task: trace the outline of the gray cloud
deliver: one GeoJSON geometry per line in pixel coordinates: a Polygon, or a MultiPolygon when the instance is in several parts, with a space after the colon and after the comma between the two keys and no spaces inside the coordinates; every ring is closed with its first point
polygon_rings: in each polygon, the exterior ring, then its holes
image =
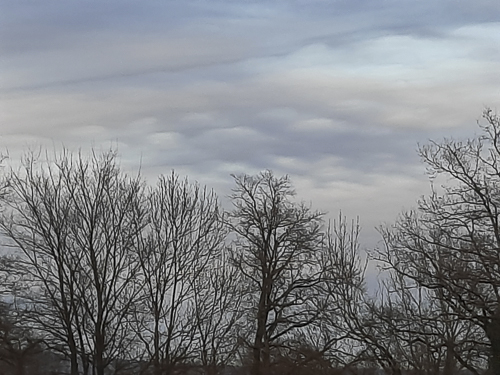
{"type": "MultiPolygon", "coordinates": [[[[435,1],[210,1],[100,1],[24,3],[1,1],[0,44],[0,120],[3,145],[13,152],[36,142],[51,147],[62,143],[71,148],[116,145],[127,168],[136,168],[140,162],[147,178],[175,169],[227,193],[231,184],[230,173],[252,173],[268,168],[291,174],[301,198],[313,200],[316,206],[335,213],[341,207],[347,215],[360,215],[366,229],[395,217],[400,208],[411,206],[416,198],[427,191],[427,182],[415,151],[417,143],[446,135],[471,136],[476,130],[474,124],[484,106],[500,106],[500,25],[493,17],[500,9],[496,1],[467,2],[435,1]]],[[[367,243],[377,237],[370,228],[367,243]]]]}
{"type": "Polygon", "coordinates": [[[10,73],[3,78],[3,88],[26,88],[62,84],[69,85],[87,81],[92,82],[165,71],[167,72],[204,67],[208,65],[234,63],[248,58],[288,54],[305,45],[319,43],[349,51],[352,44],[386,35],[446,36],[450,29],[488,21],[499,7],[494,1],[471,7],[465,4],[449,1],[437,2],[345,1],[323,2],[258,2],[216,1],[208,3],[201,1],[174,2],[88,1],[62,3],[58,1],[13,5],[5,0],[1,5],[4,11],[0,42],[4,65],[10,73]],[[433,28],[433,32],[421,30],[433,28]]]}

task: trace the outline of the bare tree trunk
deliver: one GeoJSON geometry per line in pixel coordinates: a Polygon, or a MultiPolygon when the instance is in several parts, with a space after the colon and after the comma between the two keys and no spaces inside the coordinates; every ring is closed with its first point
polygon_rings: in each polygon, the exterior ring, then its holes
{"type": "Polygon", "coordinates": [[[487,336],[490,341],[490,345],[489,372],[492,375],[500,375],[500,320],[495,316],[487,326],[486,332],[487,336]]]}
{"type": "Polygon", "coordinates": [[[455,360],[454,347],[454,343],[452,340],[448,340],[448,342],[446,342],[446,348],[445,361],[443,371],[443,375],[453,375],[455,372],[455,360]]]}
{"type": "Polygon", "coordinates": [[[99,328],[96,332],[95,347],[95,363],[96,371],[97,375],[104,375],[105,366],[104,359],[104,352],[105,348],[104,335],[100,331],[99,328]]]}
{"type": "Polygon", "coordinates": [[[68,340],[68,344],[70,352],[70,374],[73,375],[77,375],[79,374],[78,367],[78,357],[77,348],[74,339],[71,334],[70,336],[69,334],[68,340]]]}
{"type": "Polygon", "coordinates": [[[401,375],[401,370],[397,363],[391,362],[390,366],[391,370],[391,374],[394,375],[401,375]]]}
{"type": "Polygon", "coordinates": [[[158,313],[159,312],[155,311],[154,316],[155,321],[154,322],[154,329],[153,336],[154,334],[153,341],[154,339],[153,345],[154,343],[153,365],[154,375],[161,375],[162,369],[161,370],[160,357],[160,335],[159,318],[158,313]]]}
{"type": "Polygon", "coordinates": [[[257,316],[257,328],[254,341],[253,352],[253,375],[261,375],[262,371],[263,357],[264,343],[264,339],[266,331],[267,316],[266,305],[266,299],[267,301],[266,292],[267,288],[263,288],[261,292],[259,302],[257,316]]]}

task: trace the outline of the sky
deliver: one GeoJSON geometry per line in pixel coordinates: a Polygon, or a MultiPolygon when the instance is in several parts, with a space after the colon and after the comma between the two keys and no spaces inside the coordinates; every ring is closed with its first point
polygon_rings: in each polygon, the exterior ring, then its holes
{"type": "Polygon", "coordinates": [[[362,248],[374,248],[381,239],[375,228],[395,221],[400,211],[414,207],[418,197],[429,193],[429,182],[416,151],[419,144],[448,137],[460,139],[475,136],[479,131],[477,124],[485,107],[500,109],[500,2],[496,0],[264,0],[176,0],[22,1],[0,0],[0,147],[15,158],[31,147],[66,148],[70,150],[117,147],[125,171],[140,171],[153,183],[159,174],[168,174],[172,171],[216,190],[225,204],[233,184],[231,174],[254,174],[270,168],[277,175],[289,174],[299,198],[328,213],[326,218],[337,218],[340,211],[349,218],[360,218],[362,248]]]}

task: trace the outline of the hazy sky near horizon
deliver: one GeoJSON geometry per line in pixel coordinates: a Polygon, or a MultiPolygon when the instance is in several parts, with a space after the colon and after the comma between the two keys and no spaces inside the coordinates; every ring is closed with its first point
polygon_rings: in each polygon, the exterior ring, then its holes
{"type": "Polygon", "coordinates": [[[401,209],[413,207],[419,196],[429,191],[428,179],[416,153],[417,144],[444,137],[467,138],[479,132],[476,123],[485,107],[500,108],[500,2],[496,0],[347,0],[231,1],[227,0],[137,1],[120,0],[34,1],[0,0],[0,144],[14,157],[33,145],[81,149],[117,147],[125,169],[140,170],[151,180],[172,170],[217,190],[224,200],[232,185],[230,174],[251,173],[271,169],[277,174],[289,174],[300,197],[335,218],[340,210],[349,217],[359,216],[363,228],[362,244],[372,248],[378,238],[373,227],[394,221],[401,209]]]}

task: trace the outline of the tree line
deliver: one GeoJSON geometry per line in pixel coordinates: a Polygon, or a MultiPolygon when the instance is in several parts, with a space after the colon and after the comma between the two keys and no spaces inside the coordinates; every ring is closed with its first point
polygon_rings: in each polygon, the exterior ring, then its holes
{"type": "Polygon", "coordinates": [[[6,374],[60,373],[94,375],[117,374],[312,374],[369,373],[381,369],[388,374],[500,374],[500,118],[490,110],[485,110],[481,135],[465,141],[445,140],[418,147],[431,179],[431,194],[418,200],[416,208],[401,214],[394,224],[379,227],[383,245],[368,250],[369,260],[381,267],[380,282],[376,295],[369,295],[365,283],[366,262],[360,259],[360,224],[341,216],[328,222],[324,213],[297,199],[290,178],[267,171],[254,175],[234,175],[230,210],[224,210],[215,192],[172,173],[158,178],[156,185],[148,185],[141,176],[123,173],[115,151],[83,153],[27,153],[17,166],[5,159],[2,178],[0,227],[4,244],[0,261],[0,361],[6,374]]]}

